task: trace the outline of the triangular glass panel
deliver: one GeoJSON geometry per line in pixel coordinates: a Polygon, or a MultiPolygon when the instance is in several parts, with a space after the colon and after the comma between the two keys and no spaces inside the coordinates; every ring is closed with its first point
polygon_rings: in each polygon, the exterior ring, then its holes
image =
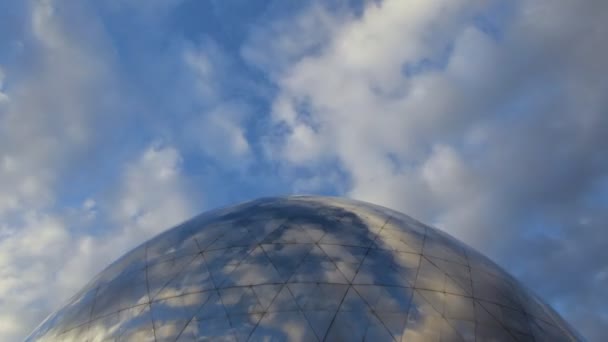
{"type": "Polygon", "coordinates": [[[524,312],[506,307],[502,307],[502,317],[504,325],[509,329],[527,335],[531,335],[532,333],[530,329],[530,319],[524,312]]]}
{"type": "Polygon", "coordinates": [[[266,236],[262,242],[264,244],[274,244],[279,243],[283,244],[306,243],[313,243],[315,242],[311,237],[306,231],[296,224],[290,222],[286,222],[267,236],[266,236]]]}
{"type": "Polygon", "coordinates": [[[212,224],[207,226],[203,229],[198,230],[191,237],[201,252],[207,251],[212,244],[217,240],[227,233],[225,227],[216,224],[212,224]]]}
{"type": "Polygon", "coordinates": [[[570,336],[571,338],[564,336],[564,331],[551,324],[550,324],[539,319],[533,319],[533,322],[530,324],[533,335],[537,341],[565,341],[563,342],[569,341],[576,340],[574,336],[570,336]]]}
{"type": "Polygon", "coordinates": [[[447,292],[464,295],[473,295],[471,276],[469,267],[458,263],[449,262],[435,257],[425,256],[424,258],[437,267],[440,271],[444,273],[446,277],[444,290],[447,292]]]}
{"type": "Polygon", "coordinates": [[[487,322],[491,324],[495,322],[501,325],[503,325],[502,311],[500,306],[495,304],[484,301],[475,300],[475,309],[476,321],[487,322]]]}
{"type": "Polygon", "coordinates": [[[359,264],[348,263],[337,261],[338,262],[334,262],[334,264],[342,275],[346,280],[350,284],[356,275],[359,268],[359,264]]]}
{"type": "Polygon", "coordinates": [[[507,279],[495,276],[491,274],[474,269],[472,269],[473,286],[475,297],[482,299],[482,300],[500,304],[506,306],[519,310],[523,310],[523,305],[521,301],[522,298],[515,292],[507,279]]]}
{"type": "Polygon", "coordinates": [[[141,246],[136,248],[108,266],[104,271],[94,278],[92,282],[96,283],[100,286],[103,286],[110,282],[117,277],[126,276],[131,273],[143,270],[147,265],[147,261],[145,256],[146,246],[141,246]]]}
{"type": "MultiPolygon", "coordinates": [[[[376,314],[372,314],[368,314],[369,319],[369,323],[365,334],[364,341],[387,341],[394,340],[393,336],[390,332],[388,327],[380,321],[376,314]]],[[[403,315],[403,321],[405,322],[406,315],[403,315]]],[[[393,324],[393,328],[400,329],[394,326],[397,324],[393,324]]],[[[389,317],[384,317],[388,320],[389,317]]],[[[389,323],[395,323],[394,321],[389,323]]]]}
{"type": "Polygon", "coordinates": [[[349,282],[352,281],[366,254],[368,248],[337,245],[332,245],[320,244],[319,246],[325,253],[349,282]]]}
{"type": "Polygon", "coordinates": [[[169,234],[162,238],[160,236],[149,242],[146,246],[146,256],[148,267],[153,264],[177,258],[180,258],[185,256],[198,254],[200,251],[198,246],[194,239],[189,238],[182,236],[179,234],[169,234]]]}
{"type": "Polygon", "coordinates": [[[195,314],[195,319],[203,321],[205,320],[214,319],[218,317],[226,317],[227,313],[225,308],[217,291],[210,291],[208,294],[209,297],[195,314]]]}
{"type": "Polygon", "coordinates": [[[490,313],[490,315],[500,322],[501,325],[508,329],[512,331],[517,331],[521,333],[527,334],[531,334],[529,322],[529,318],[525,314],[524,312],[507,307],[508,306],[499,305],[485,301],[477,301],[483,308],[490,313]]]}
{"type": "Polygon", "coordinates": [[[296,302],[287,286],[283,286],[275,298],[270,306],[267,310],[267,312],[278,312],[295,311],[300,310],[296,302]]]}
{"type": "Polygon", "coordinates": [[[316,341],[318,340],[308,322],[302,312],[298,311],[292,311],[290,312],[281,312],[269,313],[263,316],[263,317],[251,335],[250,340],[255,341],[316,341]]]}
{"type": "Polygon", "coordinates": [[[121,324],[120,315],[119,313],[115,313],[104,316],[93,321],[89,325],[89,329],[88,334],[92,337],[88,340],[96,341],[94,340],[103,341],[112,341],[117,340],[118,336],[118,330],[121,324]]]}
{"type": "MultiPolygon", "coordinates": [[[[527,334],[522,333],[518,331],[510,330],[509,332],[519,341],[537,341],[533,335],[527,334]]],[[[567,342],[565,341],[573,341],[563,337],[562,336],[561,341],[567,342]]],[[[561,340],[559,339],[554,339],[556,340],[552,340],[552,342],[556,342],[561,340]]]]}
{"type": "Polygon", "coordinates": [[[368,304],[362,299],[356,290],[352,287],[350,287],[347,292],[339,308],[339,311],[352,311],[354,312],[359,311],[361,312],[372,311],[368,304]]]}
{"type": "Polygon", "coordinates": [[[445,294],[445,316],[446,318],[462,320],[475,321],[475,314],[474,302],[473,298],[450,294],[445,294]]]}
{"type": "Polygon", "coordinates": [[[318,245],[328,257],[334,261],[342,261],[344,262],[358,264],[362,262],[367,252],[367,248],[341,245],[322,244],[318,244],[318,245]]]}
{"type": "Polygon", "coordinates": [[[203,256],[199,254],[178,274],[171,279],[162,289],[157,290],[152,299],[155,300],[183,295],[185,294],[199,292],[214,289],[215,287],[210,273],[207,268],[203,256]]]}
{"type": "Polygon", "coordinates": [[[122,341],[137,340],[154,341],[154,328],[149,305],[144,305],[142,306],[134,307],[123,310],[119,313],[120,319],[120,326],[117,331],[117,340],[122,341]]]}
{"type": "Polygon", "coordinates": [[[349,283],[342,273],[331,259],[316,245],[314,245],[310,252],[289,279],[289,282],[321,282],[345,284],[349,283]]]}
{"type": "Polygon", "coordinates": [[[314,243],[316,243],[320,241],[326,233],[326,231],[323,227],[323,226],[317,223],[311,222],[300,222],[298,223],[294,223],[299,225],[310,237],[314,243]]]}
{"type": "Polygon", "coordinates": [[[436,291],[444,291],[445,287],[445,280],[446,276],[445,273],[438,268],[432,263],[425,258],[423,256],[420,260],[420,264],[416,279],[415,288],[436,291]]]}
{"type": "Polygon", "coordinates": [[[476,328],[475,330],[476,325],[474,321],[448,319],[450,326],[453,327],[463,340],[467,342],[475,342],[476,340],[475,334],[476,328]]]}
{"type": "Polygon", "coordinates": [[[426,256],[431,256],[439,258],[445,260],[453,262],[457,262],[466,266],[468,266],[468,260],[463,250],[450,241],[446,241],[445,238],[428,234],[425,240],[422,254],[426,256]]]}
{"type": "Polygon", "coordinates": [[[209,293],[202,292],[158,301],[151,304],[152,316],[154,321],[155,335],[158,340],[175,340],[180,333],[204,304],[209,300],[209,293]]]}
{"type": "Polygon", "coordinates": [[[445,292],[454,294],[471,296],[473,294],[472,287],[470,280],[453,276],[446,275],[445,280],[445,289],[444,287],[445,292]]]}
{"type": "Polygon", "coordinates": [[[277,285],[271,284],[269,285],[263,285],[253,286],[252,289],[264,311],[266,311],[272,303],[275,298],[281,289],[283,285],[277,285]]]}
{"type": "Polygon", "coordinates": [[[215,286],[219,287],[233,270],[247,257],[250,251],[246,248],[242,247],[236,247],[234,248],[229,248],[204,252],[203,255],[206,262],[206,265],[215,286]]]}
{"type": "Polygon", "coordinates": [[[312,244],[266,244],[261,245],[266,254],[283,280],[289,279],[299,265],[300,265],[311,250],[313,246],[312,244]]]}
{"type": "Polygon", "coordinates": [[[261,247],[256,247],[234,270],[225,277],[223,282],[217,286],[221,288],[233,286],[248,286],[272,283],[280,283],[284,281],[283,277],[279,274],[277,270],[261,247]]]}
{"type": "Polygon", "coordinates": [[[291,293],[294,297],[301,310],[312,310],[316,311],[320,310],[333,312],[337,311],[348,288],[348,285],[332,284],[302,283],[293,283],[287,285],[291,293]]]}
{"type": "Polygon", "coordinates": [[[327,332],[332,320],[336,314],[336,311],[309,311],[305,310],[303,312],[309,324],[312,328],[315,334],[320,341],[322,341],[327,332]]]}
{"type": "Polygon", "coordinates": [[[74,297],[68,305],[53,315],[53,316],[48,323],[57,333],[62,333],[72,329],[78,326],[86,323],[91,320],[91,312],[93,308],[97,290],[97,288],[93,288],[78,294],[75,298],[74,297]]]}
{"type": "Polygon", "coordinates": [[[371,285],[358,285],[353,286],[356,291],[370,307],[377,312],[398,312],[407,313],[409,310],[412,293],[412,289],[408,288],[371,285]]]}
{"type": "Polygon", "coordinates": [[[379,233],[379,237],[375,241],[373,247],[374,248],[420,254],[422,249],[422,236],[418,236],[400,229],[388,229],[384,228],[379,233]]]}
{"type": "Polygon", "coordinates": [[[376,311],[375,314],[396,341],[401,341],[402,336],[405,330],[407,319],[407,313],[395,312],[380,312],[376,311]]]}
{"type": "MultiPolygon", "coordinates": [[[[371,249],[366,256],[361,265],[355,277],[352,282],[354,284],[368,284],[409,287],[413,285],[411,281],[416,273],[416,268],[407,268],[403,266],[414,262],[419,256],[407,253],[407,258],[401,255],[397,252],[392,252],[388,251],[371,249]],[[408,260],[410,255],[412,256],[412,260],[408,260]]],[[[416,267],[419,265],[416,261],[416,267]]]]}
{"type": "Polygon", "coordinates": [[[375,318],[371,312],[366,310],[358,311],[339,311],[336,315],[328,330],[324,340],[329,341],[364,341],[368,328],[374,319],[375,318]]]}
{"type": "Polygon", "coordinates": [[[122,275],[114,279],[110,282],[99,287],[97,291],[92,313],[92,319],[127,308],[131,306],[149,303],[148,291],[146,284],[146,269],[141,270],[122,275]]]}
{"type": "Polygon", "coordinates": [[[448,275],[458,277],[467,278],[470,283],[471,280],[471,274],[469,266],[464,265],[460,263],[452,262],[431,256],[425,256],[426,260],[427,259],[441,270],[448,275]]]}
{"type": "Polygon", "coordinates": [[[388,216],[384,214],[380,213],[373,213],[366,209],[362,209],[361,211],[357,213],[358,218],[367,229],[375,233],[377,233],[386,227],[386,226],[390,220],[388,216]]]}
{"type": "Polygon", "coordinates": [[[376,234],[365,228],[357,228],[341,223],[327,231],[327,232],[319,242],[323,244],[335,244],[352,246],[363,247],[370,247],[376,238],[376,234]]]}
{"type": "Polygon", "coordinates": [[[251,233],[246,227],[242,226],[239,227],[235,226],[228,226],[224,229],[230,230],[230,233],[219,236],[213,243],[206,248],[206,251],[209,251],[219,249],[238,247],[251,248],[257,244],[256,239],[256,234],[251,233]]]}
{"type": "Polygon", "coordinates": [[[424,319],[413,319],[409,317],[407,322],[406,327],[401,339],[402,341],[423,342],[441,342],[441,336],[440,325],[443,319],[431,316],[424,319]]]}
{"type": "Polygon", "coordinates": [[[224,306],[228,315],[238,315],[258,313],[263,313],[264,311],[251,287],[233,287],[219,290],[222,303],[224,306]]]}
{"type": "Polygon", "coordinates": [[[282,226],[287,220],[284,218],[269,217],[264,219],[258,219],[251,221],[247,228],[250,232],[254,242],[258,244],[262,243],[267,237],[282,226]]]}
{"type": "Polygon", "coordinates": [[[189,264],[197,259],[201,259],[203,255],[197,254],[193,255],[188,255],[166,260],[165,261],[156,263],[148,266],[146,270],[147,284],[149,293],[151,298],[156,298],[159,292],[172,281],[176,278],[179,278],[183,271],[188,268],[189,264]]]}
{"type": "Polygon", "coordinates": [[[256,314],[238,315],[230,315],[229,320],[233,329],[234,336],[236,337],[237,341],[241,342],[248,341],[251,334],[258,324],[263,316],[263,314],[257,313],[256,314]]]}
{"type": "Polygon", "coordinates": [[[475,313],[477,325],[477,339],[483,338],[483,340],[491,340],[492,338],[500,340],[511,341],[517,340],[512,333],[506,327],[503,320],[502,308],[495,304],[483,301],[475,300],[475,313]]]}
{"type": "Polygon", "coordinates": [[[408,216],[396,211],[390,210],[386,213],[391,216],[389,220],[385,225],[385,229],[402,229],[405,227],[406,229],[414,234],[419,235],[421,239],[425,236],[427,232],[427,228],[421,223],[408,216]]]}
{"type": "Polygon", "coordinates": [[[415,290],[413,295],[409,313],[409,320],[416,319],[422,319],[427,316],[443,316],[444,300],[444,295],[442,292],[419,290],[415,290]]]}
{"type": "MultiPolygon", "coordinates": [[[[519,342],[515,337],[502,326],[500,325],[484,323],[476,323],[476,341],[492,341],[519,342]]],[[[557,340],[547,340],[550,341],[559,341],[557,340]]]]}
{"type": "Polygon", "coordinates": [[[216,288],[220,288],[226,283],[224,283],[231,273],[236,269],[237,265],[225,265],[227,266],[213,268],[209,268],[209,272],[211,276],[211,278],[216,287],[216,288]]]}
{"type": "Polygon", "coordinates": [[[89,325],[88,323],[82,324],[72,328],[59,335],[56,340],[65,341],[85,341],[89,340],[91,335],[89,332],[89,325]]]}
{"type": "Polygon", "coordinates": [[[441,339],[443,341],[457,341],[464,342],[464,339],[462,335],[450,324],[448,320],[444,319],[442,319],[441,321],[440,319],[441,339]]]}
{"type": "Polygon", "coordinates": [[[223,317],[219,317],[202,320],[195,319],[190,322],[183,331],[177,340],[180,342],[203,341],[238,341],[231,326],[228,317],[224,315],[223,317]]]}

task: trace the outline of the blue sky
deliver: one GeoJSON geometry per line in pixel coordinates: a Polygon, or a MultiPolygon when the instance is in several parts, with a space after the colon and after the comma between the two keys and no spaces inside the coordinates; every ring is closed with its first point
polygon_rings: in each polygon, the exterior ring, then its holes
{"type": "Polygon", "coordinates": [[[197,0],[15,1],[0,1],[0,299],[0,340],[17,341],[111,261],[151,236],[204,210],[266,195],[305,193],[346,196],[391,207],[443,229],[496,260],[554,306],[591,341],[608,339],[608,231],[608,107],[606,73],[608,69],[608,2],[569,0],[441,0],[297,1],[197,0]]]}

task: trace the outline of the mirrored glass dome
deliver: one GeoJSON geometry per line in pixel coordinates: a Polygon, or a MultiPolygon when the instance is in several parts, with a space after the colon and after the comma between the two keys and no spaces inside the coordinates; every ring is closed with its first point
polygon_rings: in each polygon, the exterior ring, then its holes
{"type": "Polygon", "coordinates": [[[490,260],[446,234],[395,211],[366,203],[334,198],[298,196],[262,199],[205,213],[163,233],[131,251],[106,268],[61,309],[48,317],[26,340],[31,341],[386,341],[572,341],[580,339],[555,312],[490,260]]]}

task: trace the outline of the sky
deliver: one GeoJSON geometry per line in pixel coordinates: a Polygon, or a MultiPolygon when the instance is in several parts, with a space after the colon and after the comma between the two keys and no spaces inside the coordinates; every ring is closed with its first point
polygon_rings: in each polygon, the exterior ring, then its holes
{"type": "Polygon", "coordinates": [[[203,211],[263,196],[309,194],[344,196],[387,206],[442,229],[495,260],[554,307],[590,341],[608,340],[608,47],[608,2],[604,0],[159,0],[106,0],[102,1],[0,0],[0,341],[19,341],[110,262],[154,235],[203,211]]]}

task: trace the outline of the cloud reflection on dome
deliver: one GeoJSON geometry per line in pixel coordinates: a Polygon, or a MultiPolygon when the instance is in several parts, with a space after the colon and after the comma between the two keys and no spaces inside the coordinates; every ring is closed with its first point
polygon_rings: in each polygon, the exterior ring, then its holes
{"type": "Polygon", "coordinates": [[[324,340],[413,341],[535,341],[571,341],[579,338],[556,313],[488,259],[446,234],[392,210],[361,202],[332,198],[299,196],[263,199],[205,213],[161,234],[131,251],[104,270],[61,309],[47,318],[26,340],[96,341],[115,340],[153,341],[198,341],[207,339],[236,341],[281,340],[304,341],[324,340]]]}

